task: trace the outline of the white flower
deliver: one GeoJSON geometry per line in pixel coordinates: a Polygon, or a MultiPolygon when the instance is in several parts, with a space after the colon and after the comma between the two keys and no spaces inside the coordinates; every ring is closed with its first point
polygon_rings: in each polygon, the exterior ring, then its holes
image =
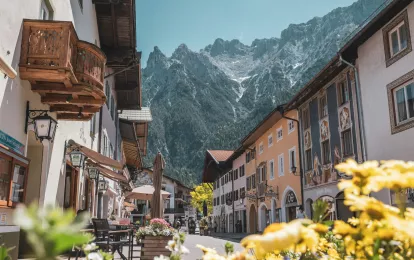
{"type": "Polygon", "coordinates": [[[84,248],[85,251],[91,251],[95,249],[96,249],[96,244],[94,243],[90,243],[92,244],[87,244],[84,248]]]}
{"type": "Polygon", "coordinates": [[[95,252],[93,253],[88,254],[88,255],[87,259],[90,260],[103,260],[103,257],[98,253],[95,252]]]}
{"type": "Polygon", "coordinates": [[[20,226],[21,228],[26,230],[30,230],[34,227],[34,223],[32,219],[27,215],[24,207],[22,206],[18,206],[14,211],[14,222],[15,224],[20,226]]]}
{"type": "Polygon", "coordinates": [[[158,257],[154,257],[154,260],[168,260],[171,258],[161,255],[158,257]]]}
{"type": "Polygon", "coordinates": [[[185,246],[181,246],[181,253],[184,254],[188,254],[190,252],[189,249],[188,250],[185,246]]]}

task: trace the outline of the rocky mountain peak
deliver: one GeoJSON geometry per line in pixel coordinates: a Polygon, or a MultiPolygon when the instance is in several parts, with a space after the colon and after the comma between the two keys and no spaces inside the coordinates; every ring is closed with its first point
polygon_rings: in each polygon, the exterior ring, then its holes
{"type": "Polygon", "coordinates": [[[205,149],[236,149],[239,141],[265,116],[277,105],[287,102],[303,85],[315,75],[338,50],[346,37],[375,10],[382,4],[384,0],[360,0],[349,6],[335,9],[323,17],[316,17],[305,23],[289,25],[281,34],[280,38],[256,39],[248,46],[236,39],[228,41],[218,37],[214,42],[198,52],[190,50],[185,44],[179,45],[170,58],[166,57],[156,46],[150,56],[146,67],[143,71],[142,79],[144,100],[148,100],[155,120],[150,125],[148,144],[148,155],[146,159],[151,160],[159,150],[166,156],[167,164],[166,174],[180,180],[189,185],[199,182],[205,149]]]}
{"type": "Polygon", "coordinates": [[[151,52],[147,61],[147,65],[146,69],[151,70],[156,68],[157,67],[161,67],[165,68],[167,65],[167,58],[161,51],[158,46],[155,46],[153,51],[151,52]]]}

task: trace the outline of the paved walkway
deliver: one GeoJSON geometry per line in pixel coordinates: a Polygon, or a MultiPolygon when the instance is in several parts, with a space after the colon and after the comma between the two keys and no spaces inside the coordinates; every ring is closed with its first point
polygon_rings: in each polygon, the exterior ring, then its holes
{"type": "Polygon", "coordinates": [[[250,234],[242,233],[214,233],[214,232],[210,235],[213,237],[222,239],[237,242],[239,242],[246,236],[250,234]]]}

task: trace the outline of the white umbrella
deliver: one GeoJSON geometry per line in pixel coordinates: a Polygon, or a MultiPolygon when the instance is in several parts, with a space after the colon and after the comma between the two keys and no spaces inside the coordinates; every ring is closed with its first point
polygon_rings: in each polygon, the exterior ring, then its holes
{"type": "MultiPolygon", "coordinates": [[[[152,196],[155,190],[153,186],[151,185],[144,185],[133,189],[132,191],[127,194],[125,198],[127,199],[144,200],[151,200],[152,198],[152,196]]],[[[161,192],[163,199],[167,199],[170,195],[170,193],[166,191],[162,190],[161,192]]]]}

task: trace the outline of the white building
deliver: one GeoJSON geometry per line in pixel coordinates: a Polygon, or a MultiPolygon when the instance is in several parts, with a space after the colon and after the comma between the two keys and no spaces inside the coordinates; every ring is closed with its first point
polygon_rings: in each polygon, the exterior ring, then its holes
{"type": "MultiPolygon", "coordinates": [[[[359,74],[362,101],[363,115],[366,137],[366,152],[368,160],[387,160],[394,159],[412,161],[414,157],[414,146],[412,141],[414,137],[414,54],[412,50],[412,43],[414,39],[414,4],[410,1],[393,1],[364,28],[360,37],[352,40],[358,44],[356,64],[359,74]]],[[[387,203],[394,204],[395,200],[393,194],[384,190],[374,196],[387,203]]]]}
{"type": "Polygon", "coordinates": [[[112,214],[120,216],[123,190],[130,189],[128,168],[142,167],[141,157],[136,163],[137,154],[142,155],[139,148],[144,140],[134,131],[135,139],[131,141],[119,131],[118,111],[127,109],[132,110],[141,109],[140,77],[140,55],[136,51],[135,0],[122,0],[117,4],[107,0],[16,0],[0,7],[1,36],[0,43],[0,70],[9,77],[0,77],[0,180],[0,207],[1,225],[13,224],[12,213],[17,203],[51,205],[74,210],[88,210],[93,216],[106,217],[112,214]],[[88,163],[100,169],[100,177],[110,183],[107,194],[98,193],[97,181],[90,179],[83,167],[74,167],[68,154],[73,150],[78,150],[89,158],[88,163]],[[52,122],[50,134],[55,133],[51,140],[38,140],[33,123],[33,116],[46,115],[57,121],[57,126],[52,122]],[[113,25],[118,22],[126,30],[118,31],[113,25]],[[115,9],[116,17],[110,14],[111,7],[115,9]],[[125,147],[135,147],[132,152],[125,147]]]}

